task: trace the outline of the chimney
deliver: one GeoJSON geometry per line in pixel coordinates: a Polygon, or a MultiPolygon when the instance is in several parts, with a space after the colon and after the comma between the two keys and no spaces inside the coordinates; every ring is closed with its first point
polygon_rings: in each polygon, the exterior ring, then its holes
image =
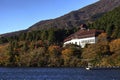
{"type": "Polygon", "coordinates": [[[81,24],[80,27],[81,30],[86,30],[87,29],[87,25],[85,24],[81,24]]]}

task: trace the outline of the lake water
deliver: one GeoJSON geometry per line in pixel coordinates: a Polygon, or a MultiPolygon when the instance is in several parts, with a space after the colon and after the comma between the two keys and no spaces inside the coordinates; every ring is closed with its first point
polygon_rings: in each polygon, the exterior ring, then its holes
{"type": "Polygon", "coordinates": [[[86,70],[82,68],[0,68],[0,80],[120,80],[120,69],[114,70],[115,69],[107,70],[86,70]]]}

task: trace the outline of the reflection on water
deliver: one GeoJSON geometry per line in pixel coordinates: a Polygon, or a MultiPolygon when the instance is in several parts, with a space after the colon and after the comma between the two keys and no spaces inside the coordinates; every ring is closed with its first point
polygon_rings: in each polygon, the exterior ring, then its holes
{"type": "Polygon", "coordinates": [[[88,70],[90,71],[80,68],[0,68],[0,80],[120,80],[120,70],[88,70]]]}

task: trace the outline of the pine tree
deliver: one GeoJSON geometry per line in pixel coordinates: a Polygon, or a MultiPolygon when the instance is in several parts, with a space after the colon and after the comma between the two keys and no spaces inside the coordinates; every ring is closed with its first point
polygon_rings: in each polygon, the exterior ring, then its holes
{"type": "Polygon", "coordinates": [[[48,34],[49,32],[48,36],[48,40],[50,43],[54,43],[56,39],[55,37],[55,33],[54,29],[53,29],[49,30],[48,34]]]}
{"type": "Polygon", "coordinates": [[[41,39],[43,40],[47,40],[48,36],[48,33],[45,29],[41,34],[41,39]]]}

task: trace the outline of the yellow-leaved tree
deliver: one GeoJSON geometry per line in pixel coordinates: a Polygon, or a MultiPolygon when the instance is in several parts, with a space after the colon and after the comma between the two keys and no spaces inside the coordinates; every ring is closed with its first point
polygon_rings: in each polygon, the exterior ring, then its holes
{"type": "Polygon", "coordinates": [[[114,53],[116,53],[120,52],[120,39],[115,39],[117,40],[113,40],[110,44],[110,51],[114,53]]]}
{"type": "Polygon", "coordinates": [[[109,58],[108,62],[113,66],[120,66],[120,39],[116,39],[116,40],[111,41],[110,45],[109,43],[110,47],[110,51],[112,52],[112,56],[109,58]]]}
{"type": "Polygon", "coordinates": [[[59,67],[61,64],[61,47],[57,45],[51,45],[51,47],[50,45],[48,49],[49,57],[48,62],[48,66],[53,67],[59,67]]]}
{"type": "Polygon", "coordinates": [[[68,47],[63,50],[62,51],[62,57],[64,61],[64,66],[67,67],[78,67],[82,65],[80,65],[81,63],[81,49],[77,47],[70,45],[70,47],[68,47]]]}

